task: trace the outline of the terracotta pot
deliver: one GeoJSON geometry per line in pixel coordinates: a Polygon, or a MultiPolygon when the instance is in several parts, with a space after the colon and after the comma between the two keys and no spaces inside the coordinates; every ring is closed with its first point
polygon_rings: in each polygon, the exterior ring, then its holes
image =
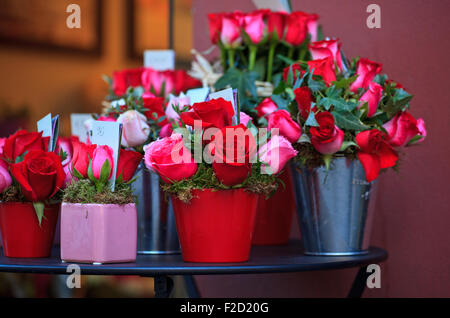
{"type": "Polygon", "coordinates": [[[258,195],[241,189],[213,191],[206,188],[206,190],[193,190],[193,198],[189,203],[185,203],[172,196],[176,222],[183,258],[187,262],[243,262],[249,259],[258,195]]]}
{"type": "Polygon", "coordinates": [[[60,208],[60,204],[46,205],[44,211],[44,215],[40,226],[32,203],[28,202],[24,203],[20,202],[6,202],[0,204],[0,225],[3,244],[4,255],[8,257],[23,258],[41,258],[50,256],[55,230],[60,208]]]}
{"type": "Polygon", "coordinates": [[[137,214],[135,204],[120,205],[104,204],[81,204],[63,203],[61,209],[61,260],[69,262],[92,263],[113,263],[132,262],[136,260],[137,242],[137,214]]]}
{"type": "Polygon", "coordinates": [[[287,244],[290,238],[291,228],[294,212],[296,208],[295,201],[292,178],[292,174],[290,169],[286,169],[280,176],[281,180],[284,182],[285,186],[280,185],[276,193],[268,199],[261,195],[258,202],[252,245],[278,245],[287,244]]]}

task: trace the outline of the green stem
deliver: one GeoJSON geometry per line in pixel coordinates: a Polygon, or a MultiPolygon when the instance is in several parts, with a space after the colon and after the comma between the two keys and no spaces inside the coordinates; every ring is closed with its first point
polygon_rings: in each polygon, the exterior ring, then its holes
{"type": "Polygon", "coordinates": [[[298,60],[303,61],[307,52],[307,48],[303,47],[301,47],[299,51],[298,60]]]}
{"type": "Polygon", "coordinates": [[[221,60],[222,67],[225,72],[226,69],[226,52],[225,48],[222,47],[224,46],[220,46],[220,50],[221,60]]]}
{"type": "Polygon", "coordinates": [[[234,62],[235,50],[233,49],[229,49],[228,52],[228,60],[229,68],[232,68],[234,66],[234,62]]]}
{"type": "Polygon", "coordinates": [[[249,57],[249,69],[250,71],[254,69],[255,61],[256,60],[257,46],[253,45],[250,46],[249,57]]]}
{"type": "Polygon", "coordinates": [[[266,81],[269,82],[271,82],[272,74],[272,70],[274,55],[277,42],[273,41],[270,45],[268,58],[267,73],[266,81]]]}
{"type": "Polygon", "coordinates": [[[292,60],[294,51],[294,47],[293,46],[289,46],[288,51],[288,55],[287,57],[291,60],[292,60]]]}

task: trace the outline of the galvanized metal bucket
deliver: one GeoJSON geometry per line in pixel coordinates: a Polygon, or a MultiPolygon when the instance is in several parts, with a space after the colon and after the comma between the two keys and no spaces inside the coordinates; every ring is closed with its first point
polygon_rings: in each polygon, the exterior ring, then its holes
{"type": "Polygon", "coordinates": [[[176,227],[172,203],[169,197],[165,198],[164,194],[160,188],[160,177],[156,174],[148,170],[141,165],[136,175],[137,179],[133,184],[133,191],[137,198],[138,227],[137,254],[174,254],[181,253],[176,227]]]}
{"type": "Polygon", "coordinates": [[[309,169],[292,164],[293,178],[297,204],[298,218],[306,255],[324,255],[337,256],[366,254],[369,246],[373,214],[373,209],[369,208],[369,203],[374,200],[376,184],[367,182],[363,168],[359,161],[345,158],[336,158],[331,163],[329,171],[324,167],[309,169]]]}

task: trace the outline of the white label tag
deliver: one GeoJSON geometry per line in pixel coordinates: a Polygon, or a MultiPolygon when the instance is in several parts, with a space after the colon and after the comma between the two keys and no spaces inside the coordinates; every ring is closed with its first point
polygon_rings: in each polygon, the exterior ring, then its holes
{"type": "Polygon", "coordinates": [[[122,130],[122,124],[114,122],[95,121],[92,123],[92,127],[90,133],[89,133],[92,144],[101,145],[106,145],[112,148],[113,152],[113,170],[112,175],[110,179],[110,184],[112,191],[114,191],[117,171],[118,159],[120,150],[122,130]]]}
{"type": "Polygon", "coordinates": [[[288,0],[253,0],[254,5],[259,9],[269,9],[273,11],[282,11],[290,13],[291,11],[290,5],[288,0]]]}
{"type": "Polygon", "coordinates": [[[197,103],[204,102],[206,99],[209,93],[209,88],[206,87],[204,88],[189,89],[186,93],[186,94],[190,99],[190,103],[191,107],[194,103],[197,103]]]}
{"type": "Polygon", "coordinates": [[[73,136],[77,136],[81,142],[85,143],[87,140],[88,132],[85,126],[85,122],[93,117],[92,116],[91,114],[76,113],[72,113],[70,116],[71,120],[71,133],[73,136]]]}
{"type": "Polygon", "coordinates": [[[170,70],[175,69],[175,52],[172,50],[145,50],[144,53],[144,66],[152,68],[159,71],[170,70]]]}
{"type": "Polygon", "coordinates": [[[236,106],[233,90],[232,88],[228,88],[226,89],[209,94],[209,99],[214,99],[223,98],[223,99],[232,103],[232,106],[235,114],[233,118],[234,123],[238,122],[237,121],[237,104],[236,106]]]}

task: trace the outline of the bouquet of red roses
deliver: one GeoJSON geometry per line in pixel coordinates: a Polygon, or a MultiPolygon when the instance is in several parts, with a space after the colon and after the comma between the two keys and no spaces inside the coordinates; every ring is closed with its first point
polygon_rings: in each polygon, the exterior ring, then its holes
{"type": "Polygon", "coordinates": [[[299,152],[298,159],[305,165],[310,167],[319,166],[324,164],[328,167],[332,157],[343,156],[357,159],[361,162],[369,182],[377,178],[380,169],[395,167],[398,162],[400,148],[422,142],[426,135],[424,120],[414,118],[409,111],[412,96],[398,83],[388,79],[387,75],[381,73],[382,65],[365,58],[357,58],[350,62],[341,55],[339,40],[327,40],[312,43],[308,46],[313,59],[307,62],[299,61],[284,70],[284,79],[275,90],[272,100],[275,107],[260,107],[261,115],[267,116],[269,128],[280,127],[280,134],[286,136],[295,146],[299,152]]]}

